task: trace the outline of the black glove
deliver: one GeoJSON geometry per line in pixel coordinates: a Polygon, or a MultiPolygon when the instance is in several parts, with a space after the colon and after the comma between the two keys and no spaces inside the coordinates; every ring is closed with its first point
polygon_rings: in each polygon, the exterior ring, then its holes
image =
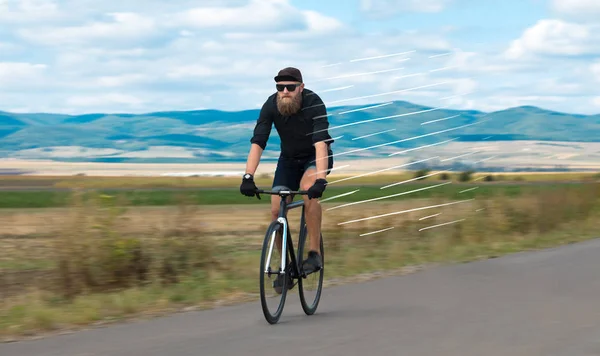
{"type": "Polygon", "coordinates": [[[321,178],[322,179],[317,179],[313,185],[308,189],[308,193],[307,196],[311,199],[316,198],[320,198],[325,190],[327,182],[326,180],[321,178]]]}
{"type": "Polygon", "coordinates": [[[256,192],[258,189],[254,182],[253,176],[252,175],[247,173],[243,177],[242,182],[240,186],[240,191],[243,195],[251,197],[255,195],[260,199],[260,197],[256,192]]]}

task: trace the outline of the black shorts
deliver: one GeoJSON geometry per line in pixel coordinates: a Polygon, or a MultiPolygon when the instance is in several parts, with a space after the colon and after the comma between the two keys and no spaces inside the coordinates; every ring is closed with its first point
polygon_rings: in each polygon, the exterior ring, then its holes
{"type": "MultiPolygon", "coordinates": [[[[272,188],[278,188],[285,187],[291,190],[299,190],[301,180],[305,172],[310,168],[316,168],[315,156],[307,157],[309,158],[297,159],[291,158],[280,155],[277,164],[272,186],[272,188]]],[[[333,158],[330,150],[328,153],[328,166],[326,174],[327,176],[333,167],[333,158]]]]}

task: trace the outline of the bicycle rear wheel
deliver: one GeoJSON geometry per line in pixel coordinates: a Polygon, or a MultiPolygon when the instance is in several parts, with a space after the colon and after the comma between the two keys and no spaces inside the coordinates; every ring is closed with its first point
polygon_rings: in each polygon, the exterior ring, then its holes
{"type": "MultiPolygon", "coordinates": [[[[325,262],[324,257],[324,251],[323,238],[321,233],[320,244],[320,253],[322,261],[322,268],[318,271],[311,273],[305,277],[300,277],[298,280],[298,289],[301,305],[304,312],[308,315],[313,315],[316,311],[321,297],[324,274],[324,266],[325,262]]],[[[304,225],[301,232],[298,249],[298,260],[300,265],[308,256],[309,246],[309,242],[306,225],[304,225]]]]}
{"type": "MultiPolygon", "coordinates": [[[[276,232],[283,236],[283,225],[277,221],[273,221],[268,228],[263,242],[260,267],[260,291],[261,305],[265,319],[271,324],[277,323],[281,316],[285,304],[287,293],[287,286],[285,282],[281,290],[281,294],[277,294],[274,289],[273,284],[281,270],[281,258],[278,250],[276,246],[276,232]],[[275,306],[269,306],[272,302],[275,306]],[[270,254],[270,264],[268,260],[270,254]]],[[[284,277],[290,271],[285,271],[284,277]]],[[[286,255],[290,254],[286,250],[286,255]]],[[[282,280],[287,281],[287,277],[282,280]]],[[[285,260],[289,261],[289,257],[285,260]]]]}

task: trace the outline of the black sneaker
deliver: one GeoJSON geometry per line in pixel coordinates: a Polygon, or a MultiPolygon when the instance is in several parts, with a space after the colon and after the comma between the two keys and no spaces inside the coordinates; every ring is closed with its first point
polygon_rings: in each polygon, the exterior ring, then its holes
{"type": "Polygon", "coordinates": [[[308,257],[307,259],[303,261],[303,266],[304,272],[308,274],[319,271],[321,269],[322,265],[322,261],[320,256],[316,251],[312,250],[308,252],[308,257]]]}
{"type": "MultiPolygon", "coordinates": [[[[273,287],[275,291],[278,295],[282,293],[283,281],[284,275],[280,274],[278,274],[276,279],[273,282],[273,287]]],[[[285,277],[287,277],[287,289],[289,290],[293,288],[294,287],[294,283],[290,276],[286,274],[285,277]]]]}

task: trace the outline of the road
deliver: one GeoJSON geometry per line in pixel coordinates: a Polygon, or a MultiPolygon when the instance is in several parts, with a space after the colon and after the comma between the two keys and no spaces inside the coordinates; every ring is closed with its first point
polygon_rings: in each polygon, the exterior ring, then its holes
{"type": "Polygon", "coordinates": [[[600,239],[538,252],[521,253],[485,261],[431,268],[412,274],[327,289],[317,314],[309,317],[303,315],[296,293],[290,296],[280,323],[272,326],[264,322],[258,302],[198,312],[192,312],[146,321],[124,324],[32,341],[0,345],[0,356],[85,356],[100,355],[107,356],[262,355],[345,355],[376,355],[515,356],[520,355],[567,356],[600,355],[600,239]]]}

